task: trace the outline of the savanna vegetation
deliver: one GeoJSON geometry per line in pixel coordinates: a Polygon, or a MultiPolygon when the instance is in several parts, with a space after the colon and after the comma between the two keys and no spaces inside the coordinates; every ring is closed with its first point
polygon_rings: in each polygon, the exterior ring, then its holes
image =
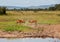
{"type": "MultiPolygon", "coordinates": [[[[24,24],[22,25],[21,24],[18,24],[16,23],[16,20],[18,20],[18,19],[24,19],[24,20],[37,20],[37,22],[38,24],[60,24],[60,11],[59,10],[60,10],[60,4],[57,5],[55,5],[55,7],[53,8],[53,7],[50,7],[48,9],[43,9],[43,11],[37,11],[38,9],[37,10],[34,10],[32,11],[32,9],[30,10],[29,8],[28,10],[27,9],[23,11],[23,9],[21,9],[20,11],[17,11],[17,10],[16,11],[12,11],[10,10],[10,11],[8,11],[6,9],[4,6],[3,8],[0,8],[0,14],[4,14],[4,15],[0,15],[0,30],[2,30],[2,31],[32,31],[33,29],[31,29],[31,27],[28,26],[24,26],[24,24]],[[56,11],[45,11],[45,10],[56,10],[56,11]],[[29,12],[28,10],[30,10],[29,12]],[[7,14],[6,16],[5,14],[7,14]],[[27,10],[27,11],[26,10],[27,10]]],[[[27,23],[26,24],[27,24],[27,23]]]]}
{"type": "MultiPolygon", "coordinates": [[[[28,29],[28,26],[21,25],[16,23],[16,20],[20,19],[29,20],[38,20],[36,21],[40,24],[60,24],[60,11],[40,11],[36,12],[32,11],[6,11],[7,15],[1,15],[0,18],[0,29],[7,31],[15,31],[19,30],[17,31],[21,30],[25,31],[29,31],[30,29],[29,30],[30,26],[28,29]]],[[[32,30],[32,29],[31,28],[31,30],[32,30]]]]}

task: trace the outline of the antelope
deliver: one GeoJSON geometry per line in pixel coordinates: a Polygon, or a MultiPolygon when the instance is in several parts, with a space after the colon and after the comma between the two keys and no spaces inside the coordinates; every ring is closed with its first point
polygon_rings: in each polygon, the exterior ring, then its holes
{"type": "Polygon", "coordinates": [[[20,23],[25,23],[25,21],[23,20],[18,20],[15,22],[22,24],[20,23]]]}
{"type": "Polygon", "coordinates": [[[37,25],[37,20],[29,20],[29,24],[30,22],[32,26],[33,23],[34,27],[38,26],[37,25]]]}

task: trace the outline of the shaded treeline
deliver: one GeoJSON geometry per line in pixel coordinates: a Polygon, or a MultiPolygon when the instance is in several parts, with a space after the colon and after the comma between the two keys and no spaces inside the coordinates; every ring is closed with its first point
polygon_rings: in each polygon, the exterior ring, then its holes
{"type": "Polygon", "coordinates": [[[54,7],[44,8],[45,9],[41,8],[33,9],[25,8],[15,9],[17,8],[11,9],[7,9],[9,12],[9,10],[16,11],[51,11],[60,10],[60,4],[56,4],[54,7]]]}
{"type": "Polygon", "coordinates": [[[0,7],[0,15],[6,15],[6,11],[36,11],[34,12],[39,11],[53,11],[60,10],[60,4],[56,4],[54,7],[44,8],[45,9],[40,8],[34,9],[25,8],[15,9],[17,8],[12,9],[8,9],[5,7],[0,7]]]}

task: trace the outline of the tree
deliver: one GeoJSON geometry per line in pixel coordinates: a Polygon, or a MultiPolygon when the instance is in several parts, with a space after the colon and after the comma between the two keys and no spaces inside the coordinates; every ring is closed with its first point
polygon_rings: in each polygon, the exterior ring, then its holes
{"type": "Polygon", "coordinates": [[[56,10],[60,10],[60,4],[56,4],[55,6],[56,10]]]}
{"type": "Polygon", "coordinates": [[[48,11],[49,10],[54,11],[55,9],[55,7],[49,7],[48,11]]]}
{"type": "Polygon", "coordinates": [[[0,15],[6,15],[6,7],[0,7],[0,15]]]}

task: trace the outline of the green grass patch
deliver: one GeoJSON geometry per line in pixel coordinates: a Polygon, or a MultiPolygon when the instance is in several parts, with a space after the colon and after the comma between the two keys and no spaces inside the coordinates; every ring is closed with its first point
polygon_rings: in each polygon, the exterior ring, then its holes
{"type": "Polygon", "coordinates": [[[20,25],[14,24],[12,25],[8,25],[3,28],[0,28],[1,30],[9,32],[10,31],[23,31],[27,30],[27,31],[31,29],[30,27],[20,25]]]}

